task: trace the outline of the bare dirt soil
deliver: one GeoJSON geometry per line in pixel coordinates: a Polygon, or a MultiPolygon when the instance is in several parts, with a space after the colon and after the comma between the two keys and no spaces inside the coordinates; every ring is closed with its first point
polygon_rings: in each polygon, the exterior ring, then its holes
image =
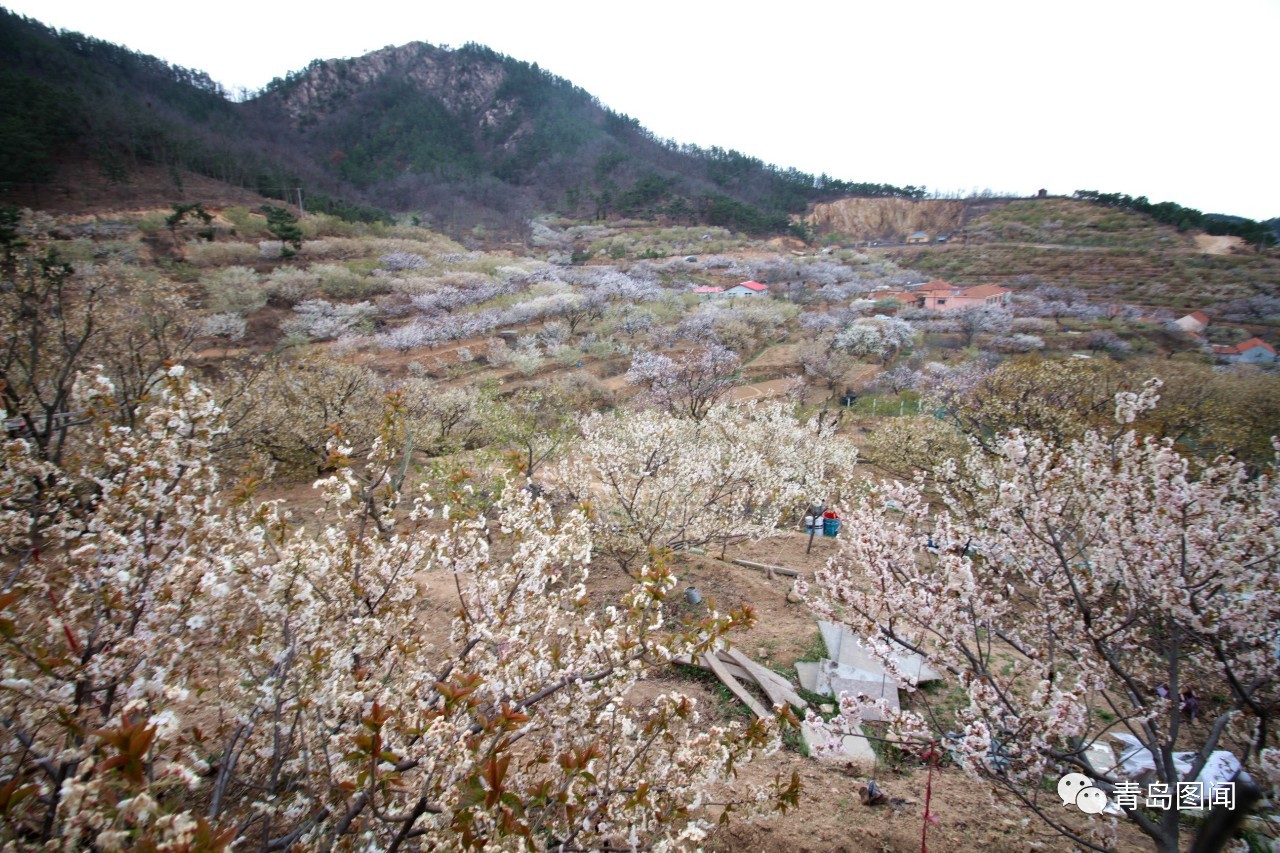
{"type": "Polygon", "coordinates": [[[1228,235],[1218,236],[1203,234],[1198,234],[1194,237],[1197,248],[1204,254],[1231,254],[1236,248],[1244,248],[1244,242],[1242,238],[1228,235]]]}
{"type": "Polygon", "coordinates": [[[790,379],[774,379],[736,387],[730,398],[733,402],[743,402],[751,400],[766,399],[782,395],[790,383],[790,379]]]}

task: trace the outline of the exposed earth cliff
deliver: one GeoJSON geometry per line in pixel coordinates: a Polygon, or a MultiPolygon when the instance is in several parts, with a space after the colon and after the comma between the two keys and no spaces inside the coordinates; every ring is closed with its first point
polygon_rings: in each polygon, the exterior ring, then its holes
{"type": "Polygon", "coordinates": [[[894,198],[848,198],[815,205],[805,222],[818,233],[835,233],[852,239],[899,241],[916,232],[936,233],[954,231],[962,226],[966,204],[962,200],[913,200],[894,198]]]}

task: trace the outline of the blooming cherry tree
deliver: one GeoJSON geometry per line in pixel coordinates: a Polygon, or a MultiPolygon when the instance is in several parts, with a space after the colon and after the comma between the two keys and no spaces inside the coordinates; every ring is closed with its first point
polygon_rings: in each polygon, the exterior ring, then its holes
{"type": "MultiPolygon", "coordinates": [[[[994,442],[994,452],[972,451],[963,478],[939,476],[940,506],[925,499],[921,482],[885,482],[852,513],[841,554],[817,574],[810,596],[819,611],[837,616],[872,638],[878,651],[911,649],[951,675],[965,700],[954,721],[906,713],[894,716],[891,728],[908,743],[941,737],[948,725],[960,730],[949,746],[966,768],[1086,847],[1106,849],[1073,828],[1057,803],[1046,802],[1043,785],[1069,771],[1083,773],[1108,792],[1122,779],[1086,756],[1088,747],[1111,731],[1130,734],[1154,757],[1156,781],[1166,784],[1195,779],[1215,749],[1228,748],[1264,769],[1276,760],[1275,715],[1280,708],[1277,657],[1280,641],[1280,485],[1268,475],[1251,480],[1242,465],[1227,458],[1199,466],[1162,441],[1126,429],[1110,434],[1094,430],[1063,444],[1014,431],[994,442]],[[1175,770],[1174,752],[1195,754],[1186,773],[1175,770]]],[[[1181,829],[1178,812],[1124,809],[1160,851],[1177,851],[1181,829]]],[[[1117,398],[1117,417],[1123,425],[1154,404],[1157,383],[1117,398]]],[[[860,704],[847,697],[841,709],[856,718],[860,704]]]]}
{"type": "Polygon", "coordinates": [[[678,548],[706,546],[774,536],[782,519],[795,517],[816,498],[838,499],[845,492],[857,455],[854,447],[835,434],[830,420],[799,422],[783,404],[712,407],[700,421],[653,410],[589,416],[580,424],[584,440],[561,473],[576,495],[592,505],[597,547],[626,567],[644,563],[653,553],[678,548]]]}
{"type": "Polygon", "coordinates": [[[857,319],[836,333],[833,339],[833,346],[857,356],[867,358],[873,357],[885,362],[912,344],[917,332],[910,323],[895,317],[877,315],[872,317],[857,319]]]}
{"type": "Polygon", "coordinates": [[[644,397],[658,407],[672,414],[698,420],[702,419],[714,405],[726,397],[735,384],[740,360],[735,352],[719,344],[710,343],[696,351],[676,358],[643,350],[634,355],[625,379],[629,384],[645,386],[644,397]]]}
{"type": "Polygon", "coordinates": [[[950,314],[950,318],[958,324],[960,330],[965,336],[967,346],[973,346],[979,335],[986,334],[1003,335],[1009,331],[1013,318],[1012,313],[1003,306],[991,304],[979,304],[950,314]]]}
{"type": "Polygon", "coordinates": [[[393,394],[367,457],[358,461],[335,439],[315,518],[303,528],[279,502],[258,502],[249,482],[223,494],[208,452],[222,426],[211,396],[172,367],[135,428],[111,425],[111,384],[97,374],[78,383],[75,402],[92,420],[75,432],[65,467],[44,460],[27,440],[5,441],[0,472],[0,530],[9,561],[0,602],[0,720],[0,843],[17,846],[213,850],[235,843],[271,850],[406,847],[581,849],[685,846],[703,835],[706,817],[731,808],[750,814],[795,802],[797,779],[736,792],[725,786],[736,764],[778,744],[768,724],[706,726],[692,700],[678,693],[644,698],[631,689],[652,666],[712,649],[727,630],[750,619],[746,611],[674,621],[663,604],[677,580],[662,566],[639,570],[631,590],[609,604],[587,594],[592,551],[588,519],[578,510],[555,516],[547,504],[511,488],[490,512],[437,504],[406,484],[404,405],[393,394]],[[427,595],[427,577],[448,577],[444,601],[427,595]]]}

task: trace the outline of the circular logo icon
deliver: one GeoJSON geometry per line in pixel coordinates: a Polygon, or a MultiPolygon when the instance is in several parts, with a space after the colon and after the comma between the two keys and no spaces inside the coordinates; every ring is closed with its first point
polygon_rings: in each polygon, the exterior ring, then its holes
{"type": "Polygon", "coordinates": [[[1080,810],[1087,814],[1099,814],[1107,807],[1107,796],[1101,789],[1089,785],[1078,792],[1075,803],[1080,810]]]}
{"type": "Polygon", "coordinates": [[[1092,785],[1092,781],[1084,774],[1077,772],[1066,774],[1058,783],[1057,790],[1064,805],[1075,804],[1077,796],[1080,791],[1092,785]]]}

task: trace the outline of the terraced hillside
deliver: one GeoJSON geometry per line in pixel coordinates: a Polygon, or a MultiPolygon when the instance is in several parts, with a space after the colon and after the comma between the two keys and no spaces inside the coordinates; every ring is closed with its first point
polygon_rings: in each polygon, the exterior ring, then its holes
{"type": "Polygon", "coordinates": [[[1194,241],[1188,235],[1156,222],[1148,216],[1068,198],[1015,200],[1005,205],[988,207],[975,219],[964,224],[967,242],[1008,242],[1141,249],[1163,249],[1194,248],[1194,241]]]}
{"type": "Polygon", "coordinates": [[[961,240],[945,245],[892,250],[891,255],[900,265],[962,284],[1000,283],[1028,276],[1055,283],[1063,283],[1137,303],[1183,309],[1212,302],[1280,293],[1280,257],[1275,253],[1204,254],[1191,237],[1145,216],[1068,199],[1021,200],[990,210],[965,227],[961,240]]]}

